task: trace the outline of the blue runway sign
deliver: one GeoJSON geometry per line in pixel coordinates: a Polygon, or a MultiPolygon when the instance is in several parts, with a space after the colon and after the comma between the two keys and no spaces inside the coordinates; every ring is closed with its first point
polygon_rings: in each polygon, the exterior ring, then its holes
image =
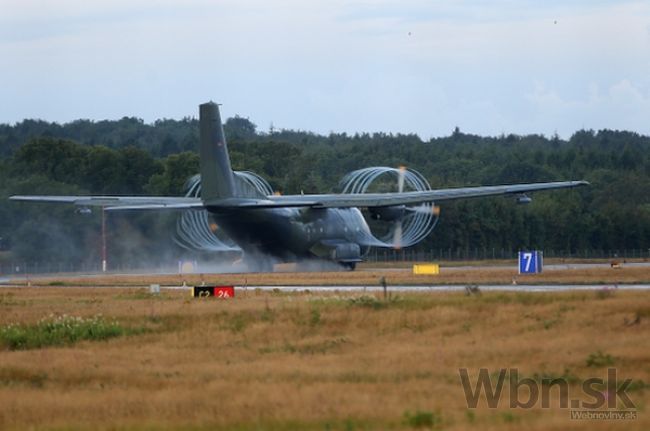
{"type": "Polygon", "coordinates": [[[519,251],[519,274],[533,274],[542,272],[543,264],[543,253],[540,251],[519,251]]]}

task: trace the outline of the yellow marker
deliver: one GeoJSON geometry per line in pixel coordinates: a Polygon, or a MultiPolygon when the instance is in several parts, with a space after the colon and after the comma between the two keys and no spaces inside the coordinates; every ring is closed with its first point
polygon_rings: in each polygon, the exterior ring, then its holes
{"type": "Polygon", "coordinates": [[[439,274],[439,264],[416,264],[414,265],[413,266],[413,274],[424,275],[435,275],[439,274]]]}

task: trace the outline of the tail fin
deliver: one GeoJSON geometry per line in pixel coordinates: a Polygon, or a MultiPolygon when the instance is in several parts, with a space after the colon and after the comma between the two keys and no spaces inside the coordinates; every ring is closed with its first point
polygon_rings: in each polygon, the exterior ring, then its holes
{"type": "Polygon", "coordinates": [[[235,197],[237,192],[234,174],[232,170],[218,105],[212,102],[200,105],[200,146],[201,194],[204,203],[209,203],[223,199],[235,197]]]}

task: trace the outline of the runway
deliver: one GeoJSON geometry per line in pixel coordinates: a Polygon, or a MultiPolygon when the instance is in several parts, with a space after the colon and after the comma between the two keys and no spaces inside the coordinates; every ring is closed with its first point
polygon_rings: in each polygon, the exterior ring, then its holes
{"type": "MultiPolygon", "coordinates": [[[[480,290],[485,291],[537,292],[553,292],[587,290],[650,290],[650,284],[590,284],[586,285],[576,284],[541,284],[537,285],[525,284],[492,284],[488,285],[472,284],[472,286],[478,286],[480,290]]],[[[236,291],[240,293],[255,290],[289,292],[326,292],[330,293],[339,292],[383,292],[383,287],[379,285],[251,285],[235,285],[236,291]]],[[[387,285],[388,290],[393,293],[406,292],[446,292],[465,291],[468,285],[387,285]]],[[[111,286],[103,285],[96,286],[76,286],[90,289],[99,288],[107,288],[124,289],[138,287],[145,288],[149,286],[119,285],[111,286]]],[[[0,288],[23,288],[26,286],[13,283],[11,279],[4,278],[0,280],[0,288]]],[[[178,290],[190,290],[191,286],[160,285],[161,289],[178,290]]],[[[55,286],[41,286],[37,288],[46,288],[55,286]]]]}
{"type": "MultiPolygon", "coordinates": [[[[479,289],[483,291],[509,291],[532,292],[555,292],[577,290],[650,290],[650,284],[612,285],[556,285],[478,285],[479,289]]],[[[235,286],[237,292],[250,291],[257,289],[268,291],[295,292],[370,292],[382,292],[384,287],[375,285],[369,286],[356,286],[352,285],[332,286],[311,286],[235,286]]],[[[465,291],[467,286],[459,285],[434,285],[430,286],[416,285],[395,285],[386,287],[391,293],[408,292],[444,292],[465,291]]],[[[160,288],[175,289],[188,289],[190,288],[180,286],[176,287],[172,286],[162,287],[160,288]]]]}
{"type": "Polygon", "coordinates": [[[438,275],[416,275],[407,267],[363,267],[356,271],[326,271],[316,272],[282,271],[266,273],[225,272],[215,268],[201,268],[202,272],[182,273],[168,271],[142,270],[130,273],[98,273],[82,274],[78,273],[7,276],[0,277],[0,286],[7,287],[81,287],[85,288],[114,287],[148,288],[153,283],[169,289],[205,284],[234,286],[251,289],[290,291],[381,291],[382,278],[386,281],[390,290],[407,292],[462,291],[467,285],[478,286],[483,290],[551,292],[555,291],[612,289],[645,290],[650,289],[650,266],[647,262],[627,263],[613,269],[610,264],[588,262],[582,263],[554,263],[546,266],[542,274],[526,275],[518,274],[515,265],[469,265],[441,267],[438,275]]]}

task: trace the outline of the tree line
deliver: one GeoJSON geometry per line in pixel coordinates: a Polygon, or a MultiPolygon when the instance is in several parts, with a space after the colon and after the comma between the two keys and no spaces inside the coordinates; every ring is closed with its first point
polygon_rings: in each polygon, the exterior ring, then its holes
{"type": "MultiPolygon", "coordinates": [[[[519,206],[511,196],[442,203],[441,219],[433,234],[417,246],[416,250],[447,249],[504,249],[533,248],[571,251],[587,249],[605,250],[650,249],[650,138],[633,132],[605,130],[579,130],[568,139],[538,135],[484,137],[453,130],[449,136],[424,140],[414,134],[363,133],[359,134],[332,133],[328,135],[292,130],[261,131],[248,119],[236,116],[224,123],[234,170],[253,170],[267,179],[275,189],[285,194],[338,192],[340,179],[349,171],[370,166],[406,166],[421,172],[433,188],[580,179],[592,182],[589,188],[535,193],[531,205],[519,206]]],[[[0,259],[46,260],[99,260],[99,213],[89,216],[77,213],[69,206],[26,204],[6,201],[12,194],[116,194],[183,195],[185,181],[199,171],[198,146],[198,123],[196,119],[160,120],[150,125],[132,117],[114,121],[78,120],[65,125],[29,119],[13,125],[0,124],[0,259]]],[[[172,241],[176,215],[172,213],[145,213],[123,212],[109,215],[110,254],[113,261],[173,259],[186,253],[172,241]]]]}

